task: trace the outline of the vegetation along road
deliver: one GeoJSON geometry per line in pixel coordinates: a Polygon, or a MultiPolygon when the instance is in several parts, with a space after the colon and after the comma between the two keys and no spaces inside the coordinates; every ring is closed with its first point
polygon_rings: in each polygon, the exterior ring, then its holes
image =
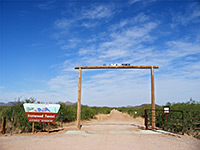
{"type": "Polygon", "coordinates": [[[26,134],[10,136],[4,137],[6,136],[0,136],[0,149],[5,150],[10,150],[17,149],[22,150],[31,149],[59,149],[68,150],[66,149],[75,150],[79,150],[77,149],[86,150],[113,150],[111,149],[120,150],[130,150],[134,149],[139,150],[173,150],[198,150],[200,146],[200,141],[192,137],[179,135],[174,136],[160,133],[148,130],[143,130],[144,127],[142,122],[139,120],[131,117],[116,110],[112,110],[110,114],[106,115],[99,115],[97,120],[94,120],[83,123],[82,129],[77,131],[74,125],[70,126],[65,126],[65,130],[63,132],[54,134],[26,134]]]}

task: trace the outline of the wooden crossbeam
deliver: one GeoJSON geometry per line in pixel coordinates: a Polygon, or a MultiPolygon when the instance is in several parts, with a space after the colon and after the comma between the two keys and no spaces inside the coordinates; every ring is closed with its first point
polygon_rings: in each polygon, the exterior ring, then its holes
{"type": "Polygon", "coordinates": [[[156,66],[77,66],[73,68],[76,69],[151,69],[152,68],[157,69],[160,67],[156,66]]]}

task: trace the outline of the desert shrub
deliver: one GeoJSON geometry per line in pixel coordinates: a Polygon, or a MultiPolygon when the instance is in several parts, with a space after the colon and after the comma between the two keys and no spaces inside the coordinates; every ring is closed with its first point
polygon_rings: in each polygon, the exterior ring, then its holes
{"type": "Polygon", "coordinates": [[[98,114],[109,114],[110,112],[113,108],[109,107],[91,107],[95,113],[95,115],[98,114]]]}
{"type": "MultiPolygon", "coordinates": [[[[18,100],[14,106],[7,106],[1,107],[0,117],[3,118],[1,117],[5,116],[7,120],[7,124],[9,124],[10,125],[6,128],[8,128],[8,132],[11,124],[12,115],[14,115],[13,118],[14,116],[14,120],[13,122],[14,128],[20,130],[19,132],[25,132],[26,129],[26,133],[27,132],[28,127],[30,132],[31,128],[32,128],[31,123],[29,123],[24,110],[23,105],[24,102],[35,102],[35,99],[31,98],[29,99],[25,99],[25,101],[22,101],[18,100]]],[[[35,123],[35,129],[41,129],[43,126],[42,127],[39,123],[35,123]]]]}
{"type": "MultiPolygon", "coordinates": [[[[77,116],[77,104],[71,105],[65,105],[64,103],[60,102],[59,101],[60,106],[61,106],[57,116],[56,119],[56,121],[60,121],[62,118],[63,122],[68,122],[75,121],[77,116]]],[[[81,108],[81,120],[93,119],[96,116],[94,115],[101,114],[109,114],[112,109],[113,108],[105,107],[91,107],[84,105],[82,105],[81,108]]]]}
{"type": "Polygon", "coordinates": [[[61,119],[62,116],[63,122],[67,122],[74,121],[76,118],[76,105],[66,105],[63,103],[59,103],[60,105],[60,109],[56,118],[56,121],[62,120],[61,119]]]}
{"type": "MultiPolygon", "coordinates": [[[[115,108],[119,111],[125,113],[127,113],[131,116],[136,117],[140,117],[138,116],[143,117],[144,117],[144,113],[145,109],[151,109],[151,105],[150,104],[146,104],[148,105],[144,105],[139,107],[121,107],[115,108]],[[135,113],[136,112],[138,113],[135,113]]],[[[156,106],[156,109],[159,109],[160,107],[161,106],[156,106]]]]}
{"type": "MultiPolygon", "coordinates": [[[[169,103],[168,101],[167,105],[169,105],[171,110],[182,110],[184,113],[184,127],[185,133],[191,134],[195,136],[195,134],[199,134],[200,132],[200,102],[195,101],[191,99],[188,102],[184,103],[169,103]]],[[[172,117],[177,117],[175,116],[174,116],[172,117]]],[[[172,130],[174,129],[173,127],[172,130]]],[[[171,121],[173,121],[172,119],[171,121]]]]}
{"type": "Polygon", "coordinates": [[[94,117],[96,113],[94,109],[90,107],[86,106],[82,106],[81,113],[81,118],[82,120],[91,119],[94,117]]]}
{"type": "MultiPolygon", "coordinates": [[[[169,102],[165,104],[168,106],[170,106],[170,110],[180,110],[184,112],[184,132],[192,135],[196,137],[199,137],[200,133],[200,102],[195,101],[191,99],[189,101],[181,103],[171,103],[169,102]]],[[[168,124],[172,124],[168,126],[168,128],[169,130],[175,132],[182,132],[182,122],[181,117],[182,119],[182,113],[178,112],[177,113],[173,112],[173,113],[168,114],[168,124]],[[175,120],[172,118],[176,118],[175,120]],[[178,118],[180,118],[181,119],[177,119],[178,118]]],[[[136,110],[137,114],[135,117],[139,116],[144,117],[144,110],[147,109],[151,109],[151,105],[150,104],[148,105],[144,105],[140,107],[123,107],[115,108],[119,111],[127,113],[131,115],[133,117],[136,110]]],[[[163,110],[163,106],[156,106],[156,109],[163,110]]],[[[149,111],[149,119],[151,122],[151,111],[149,111]]],[[[162,119],[163,125],[165,124],[165,120],[163,117],[162,119]]],[[[158,122],[155,123],[158,125],[158,122]]]]}

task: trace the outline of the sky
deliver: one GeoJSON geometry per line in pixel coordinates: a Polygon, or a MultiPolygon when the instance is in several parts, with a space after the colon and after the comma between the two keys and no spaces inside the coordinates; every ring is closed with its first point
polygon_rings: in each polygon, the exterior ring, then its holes
{"type": "MultiPolygon", "coordinates": [[[[149,0],[147,1],[139,0],[31,0],[0,0],[0,51],[0,102],[16,101],[19,97],[22,100],[32,97],[42,102],[50,102],[55,103],[59,101],[65,102],[66,101],[76,102],[78,93],[78,70],[73,69],[76,66],[102,66],[103,64],[122,63],[128,63],[132,65],[158,65],[160,69],[155,69],[155,98],[156,104],[164,105],[168,102],[187,102],[190,98],[200,102],[200,1],[190,0],[149,0]]],[[[82,75],[82,99],[81,103],[93,106],[116,106],[139,105],[145,103],[151,103],[151,85],[150,70],[127,69],[123,70],[83,70],[82,75]]]]}

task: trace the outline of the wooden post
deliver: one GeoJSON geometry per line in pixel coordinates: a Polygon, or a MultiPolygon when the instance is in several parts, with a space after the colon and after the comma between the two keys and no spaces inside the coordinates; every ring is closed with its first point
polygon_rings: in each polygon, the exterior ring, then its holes
{"type": "Polygon", "coordinates": [[[184,135],[184,112],[182,110],[182,135],[184,135]]]}
{"type": "Polygon", "coordinates": [[[61,126],[63,129],[63,113],[59,113],[61,114],[61,126]]]}
{"type": "Polygon", "coordinates": [[[152,105],[151,103],[152,107],[152,130],[156,129],[155,128],[155,97],[154,82],[154,69],[155,68],[151,67],[151,101],[152,105]]]}
{"type": "Polygon", "coordinates": [[[4,134],[6,133],[6,117],[2,117],[2,126],[1,124],[2,132],[1,130],[2,134],[4,134]]]}
{"type": "Polygon", "coordinates": [[[168,128],[168,114],[165,114],[165,129],[167,132],[168,128]]]}
{"type": "Polygon", "coordinates": [[[28,121],[28,124],[27,133],[29,133],[30,126],[28,121]]]}
{"type": "Polygon", "coordinates": [[[48,133],[49,135],[50,127],[50,123],[48,123],[48,133]]]}
{"type": "Polygon", "coordinates": [[[161,128],[161,126],[160,121],[161,123],[160,118],[160,110],[159,112],[159,128],[161,128]]]}
{"type": "Polygon", "coordinates": [[[146,108],[145,110],[145,121],[146,131],[148,128],[148,112],[146,108]]]}
{"type": "Polygon", "coordinates": [[[77,127],[80,131],[81,127],[80,123],[81,115],[81,86],[82,74],[82,70],[83,69],[79,68],[79,72],[78,85],[78,95],[77,110],[77,127]]]}
{"type": "Polygon", "coordinates": [[[14,120],[14,111],[13,109],[11,120],[11,130],[10,134],[12,135],[13,134],[13,130],[14,120]]]}
{"type": "Polygon", "coordinates": [[[162,128],[160,129],[164,130],[164,121],[163,123],[164,118],[164,114],[162,114],[161,118],[162,122],[161,120],[162,128]]]}
{"type": "Polygon", "coordinates": [[[34,122],[32,122],[32,133],[34,133],[34,122]]]}

